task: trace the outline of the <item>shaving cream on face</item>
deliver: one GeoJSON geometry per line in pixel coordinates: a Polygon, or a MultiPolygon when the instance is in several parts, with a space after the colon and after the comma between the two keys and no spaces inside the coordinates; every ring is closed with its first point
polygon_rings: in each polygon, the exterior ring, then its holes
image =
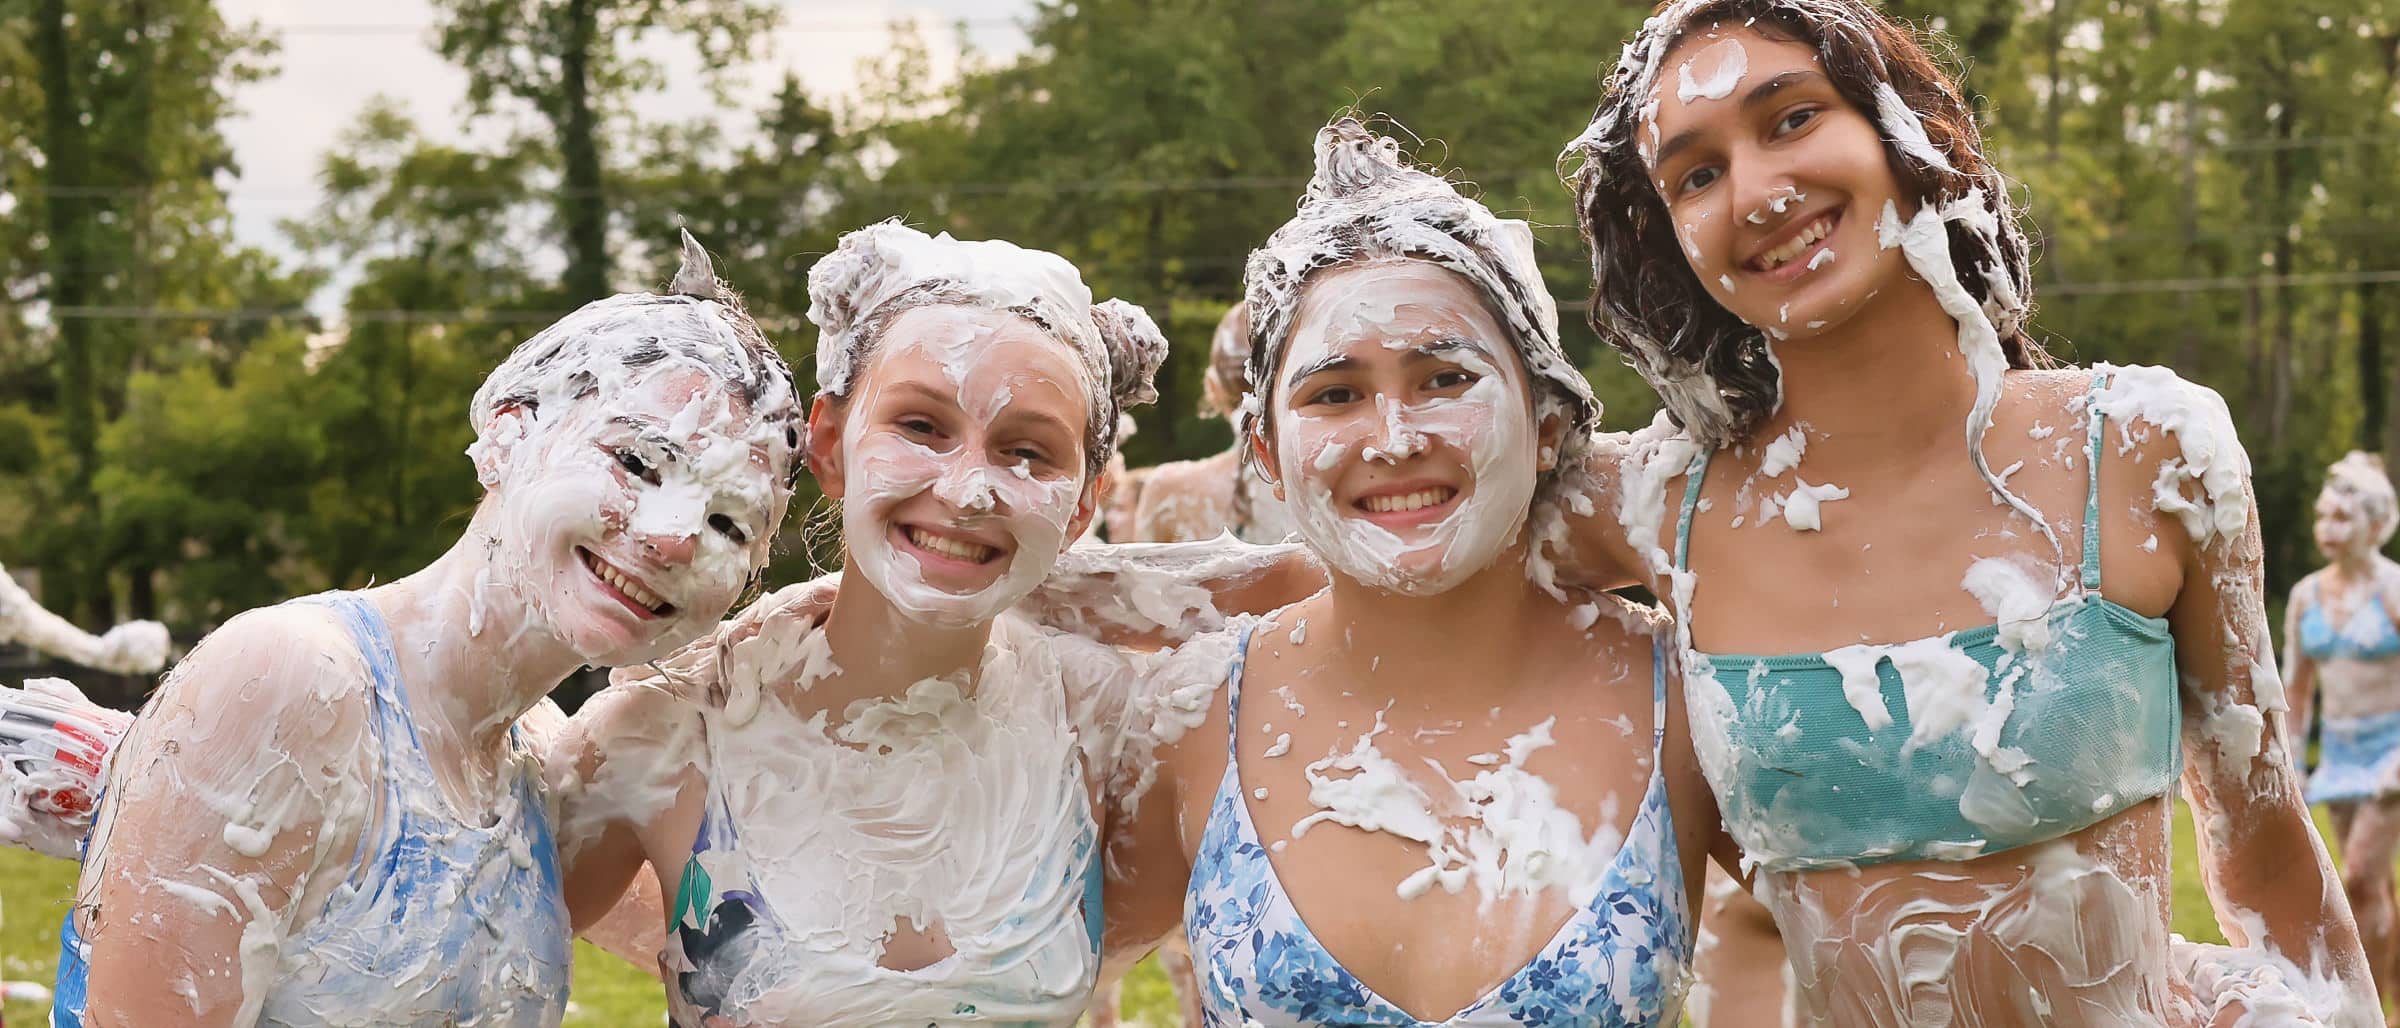
{"type": "Polygon", "coordinates": [[[958,628],[987,621],[1039,586],[1070,538],[1069,524],[1088,501],[1081,430],[1090,417],[1082,371],[1068,350],[1021,316],[988,309],[935,305],[908,310],[891,323],[842,414],[843,535],[851,566],[907,616],[931,624],[958,628]]]}
{"type": "Polygon", "coordinates": [[[501,462],[486,502],[496,504],[500,561],[516,571],[503,586],[521,590],[527,601],[577,652],[594,665],[630,664],[663,656],[705,632],[766,560],[768,543],[788,500],[772,455],[781,429],[768,430],[703,370],[670,364],[653,371],[616,368],[626,378],[611,389],[609,403],[567,400],[545,425],[539,411],[502,410],[500,431],[524,434],[492,458],[501,462]]]}
{"type": "Polygon", "coordinates": [[[2312,530],[2320,551],[2331,560],[2368,558],[2392,537],[2396,524],[2400,524],[2400,499],[2396,499],[2394,487],[2379,458],[2355,450],[2329,467],[2327,480],[2314,507],[2316,518],[2312,530]]]}
{"type": "Polygon", "coordinates": [[[1485,568],[1518,537],[1537,483],[1534,414],[1529,383],[1506,343],[1506,335],[1464,278],[1428,262],[1401,260],[1347,266],[1318,274],[1300,301],[1280,367],[1270,369],[1276,467],[1304,540],[1334,568],[1363,585],[1414,595],[1438,595],[1485,568]],[[1448,512],[1432,523],[1385,527],[1363,506],[1365,496],[1406,484],[1456,492],[1448,512]]]}

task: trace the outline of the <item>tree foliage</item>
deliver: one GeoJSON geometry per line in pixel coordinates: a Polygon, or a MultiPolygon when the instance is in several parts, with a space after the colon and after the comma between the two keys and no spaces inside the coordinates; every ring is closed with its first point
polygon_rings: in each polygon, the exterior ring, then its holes
{"type": "MultiPolygon", "coordinates": [[[[221,184],[238,174],[218,129],[237,86],[263,73],[274,53],[266,33],[228,24],[203,0],[0,0],[0,108],[28,114],[0,121],[0,440],[0,562],[41,565],[45,590],[166,618],[187,635],[259,601],[403,574],[452,541],[475,500],[464,411],[475,384],[511,345],[578,302],[672,274],[674,229],[694,230],[804,376],[808,363],[806,270],[844,230],[885,218],[1058,251],[1082,266],[1095,290],[1148,305],[1177,345],[1128,453],[1139,465],[1223,447],[1226,430],[1196,413],[1208,330],[1238,292],[1244,255],[1290,212],[1308,173],[1311,133],[1338,110],[1374,113],[1498,210],[1530,219],[1574,349],[1619,430],[1646,422],[1656,405],[1646,387],[1580,325],[1591,278],[1554,165],[1646,5],[1543,0],[1039,0],[1026,19],[1028,47],[1005,58],[967,51],[955,74],[935,73],[948,39],[902,24],[850,98],[810,97],[794,76],[757,60],[775,12],[760,0],[441,0],[437,47],[467,73],[471,111],[522,130],[483,148],[425,132],[392,103],[371,105],[320,167],[326,201],[286,227],[310,261],[287,267],[232,240],[221,184]],[[661,84],[660,46],[692,47],[716,82],[775,84],[753,108],[644,121],[627,101],[661,84]],[[297,310],[333,268],[346,269],[345,315],[329,327],[305,317],[159,314],[297,310]],[[43,112],[62,71],[84,158],[58,153],[43,112]],[[64,388],[68,348],[90,359],[89,385],[64,388]]],[[[2038,228],[2036,334],[2071,360],[2164,363],[2225,393],[2251,446],[2277,590],[2314,565],[2307,514],[2325,464],[2348,448],[2400,445],[2391,338],[2400,331],[2400,209],[2384,183],[2400,141],[2400,0],[1890,0],[1890,10],[1937,34],[2038,228]]],[[[787,581],[812,569],[795,519],[773,577],[787,581]]]]}

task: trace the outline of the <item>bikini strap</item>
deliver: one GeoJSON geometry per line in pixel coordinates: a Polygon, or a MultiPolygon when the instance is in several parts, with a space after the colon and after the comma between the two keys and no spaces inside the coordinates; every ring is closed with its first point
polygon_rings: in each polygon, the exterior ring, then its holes
{"type": "Polygon", "coordinates": [[[2082,586],[2087,593],[2098,593],[2101,585],[2098,466],[2101,458],[2105,421],[2099,395],[2111,377],[2106,371],[2093,376],[2087,399],[2089,411],[2089,448],[2087,456],[2087,500],[2083,528],[2082,586]]]}
{"type": "Polygon", "coordinates": [[[1238,760],[1238,707],[1248,645],[1256,628],[1264,622],[1254,621],[1243,626],[1238,635],[1236,651],[1230,667],[1228,681],[1227,724],[1228,766],[1232,768],[1238,760]]]}
{"type": "Polygon", "coordinates": [[[1708,450],[1702,449],[1696,456],[1687,470],[1687,486],[1680,507],[1676,531],[1674,567],[1678,570],[1688,570],[1688,551],[1691,522],[1698,502],[1706,470],[1711,456],[1708,450]]]}
{"type": "Polygon", "coordinates": [[[1663,750],[1664,737],[1669,715],[1667,703],[1667,677],[1666,672],[1671,653],[1665,636],[1653,636],[1654,704],[1654,762],[1663,750]]]}
{"type": "Polygon", "coordinates": [[[387,623],[369,601],[355,591],[334,590],[307,597],[300,601],[326,607],[342,622],[369,673],[369,729],[378,744],[384,779],[383,804],[377,830],[360,832],[350,864],[354,874],[364,865],[372,844],[399,837],[410,814],[401,796],[403,769],[431,783],[431,769],[422,752],[399,680],[396,654],[387,623]]]}

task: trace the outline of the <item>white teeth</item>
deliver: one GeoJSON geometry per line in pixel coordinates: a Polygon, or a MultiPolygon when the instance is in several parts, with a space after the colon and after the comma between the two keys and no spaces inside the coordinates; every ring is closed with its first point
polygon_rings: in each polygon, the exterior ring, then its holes
{"type": "Polygon", "coordinates": [[[1771,270],[1797,257],[1815,243],[1828,235],[1830,231],[1830,216],[1819,218],[1791,240],[1764,255],[1759,261],[1765,270],[1771,270]]]}
{"type": "Polygon", "coordinates": [[[994,548],[975,543],[939,536],[911,527],[906,530],[911,542],[920,548],[945,556],[973,563],[981,563],[996,552],[994,548]]]}
{"type": "Polygon", "coordinates": [[[1445,502],[1455,494],[1456,490],[1445,487],[1411,493],[1370,497],[1362,501],[1362,505],[1370,512],[1405,512],[1418,510],[1445,502]]]}
{"type": "Polygon", "coordinates": [[[656,612],[665,606],[665,601],[613,567],[600,560],[596,555],[591,555],[586,563],[597,576],[646,609],[656,612]]]}

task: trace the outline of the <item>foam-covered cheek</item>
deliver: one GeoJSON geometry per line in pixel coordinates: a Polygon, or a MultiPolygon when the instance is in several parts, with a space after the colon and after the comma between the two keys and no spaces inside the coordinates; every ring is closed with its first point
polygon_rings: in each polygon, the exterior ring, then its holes
{"type": "Polygon", "coordinates": [[[1380,396],[1372,418],[1318,419],[1291,412],[1288,393],[1282,398],[1287,432],[1278,460],[1304,536],[1331,564],[1362,583],[1413,594],[1446,592],[1485,567],[1516,537],[1531,501],[1536,456],[1525,386],[1512,369],[1502,369],[1467,351],[1452,357],[1479,380],[1458,396],[1404,404],[1380,396]],[[1466,456],[1470,476],[1464,500],[1438,523],[1405,539],[1366,519],[1339,509],[1331,488],[1346,460],[1355,459],[1398,463],[1437,445],[1466,456]]]}

